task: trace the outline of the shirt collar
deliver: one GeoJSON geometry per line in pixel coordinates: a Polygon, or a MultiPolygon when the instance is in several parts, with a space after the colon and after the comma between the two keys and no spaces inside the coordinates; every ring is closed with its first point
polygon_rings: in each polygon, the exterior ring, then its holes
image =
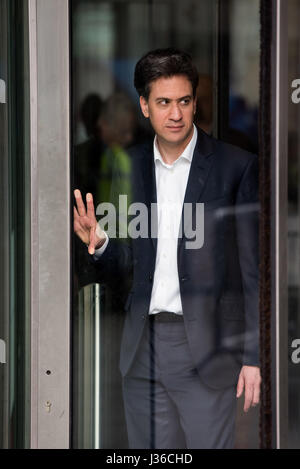
{"type": "MultiPolygon", "coordinates": [[[[190,164],[192,162],[194,151],[196,145],[198,133],[196,126],[193,123],[193,134],[192,138],[189,143],[186,147],[183,152],[180,156],[173,164],[176,164],[179,160],[183,158],[187,160],[190,164]]],[[[155,136],[154,141],[153,147],[154,149],[154,159],[155,161],[159,160],[165,166],[170,167],[173,165],[169,165],[164,162],[158,147],[157,140],[157,136],[155,136]]]]}

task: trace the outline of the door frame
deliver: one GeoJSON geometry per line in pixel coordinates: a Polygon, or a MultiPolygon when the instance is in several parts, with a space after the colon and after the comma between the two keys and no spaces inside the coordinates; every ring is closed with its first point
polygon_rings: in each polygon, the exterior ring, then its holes
{"type": "Polygon", "coordinates": [[[272,121],[271,144],[272,149],[271,180],[272,222],[271,227],[272,233],[271,250],[272,312],[272,366],[273,384],[272,388],[273,404],[273,436],[274,446],[278,449],[288,449],[288,354],[289,350],[288,343],[288,284],[287,261],[287,248],[288,228],[287,224],[288,212],[288,102],[289,98],[288,91],[288,19],[287,8],[283,0],[274,0],[272,47],[272,95],[271,103],[272,121]]]}
{"type": "MultiPolygon", "coordinates": [[[[70,31],[69,0],[28,0],[30,53],[31,200],[31,410],[31,448],[70,448],[70,383],[71,365],[70,342],[71,274],[71,228],[70,159],[70,31]]],[[[288,96],[287,67],[287,15],[282,0],[273,0],[272,62],[271,135],[271,207],[273,215],[271,219],[271,247],[272,297],[271,301],[272,339],[272,384],[273,447],[282,448],[287,447],[287,428],[288,424],[287,403],[287,306],[286,246],[287,226],[287,120],[281,117],[287,115],[288,96]]]]}
{"type": "Polygon", "coordinates": [[[31,448],[56,449],[69,448],[70,432],[70,296],[71,273],[70,236],[71,232],[70,195],[70,104],[69,0],[28,0],[29,12],[30,78],[31,176],[31,364],[31,448]]]}

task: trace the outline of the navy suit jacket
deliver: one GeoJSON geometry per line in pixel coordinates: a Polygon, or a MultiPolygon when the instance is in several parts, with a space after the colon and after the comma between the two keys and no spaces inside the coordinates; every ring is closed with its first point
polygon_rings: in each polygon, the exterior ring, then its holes
{"type": "MultiPolygon", "coordinates": [[[[259,366],[259,290],[258,245],[258,162],[257,156],[213,138],[198,129],[198,137],[191,166],[184,202],[193,204],[193,224],[195,220],[196,203],[204,203],[204,245],[198,249],[186,249],[188,240],[184,235],[178,239],[177,261],[184,322],[191,354],[201,379],[211,388],[223,388],[236,384],[242,365],[259,366]]],[[[111,238],[103,256],[96,262],[101,278],[106,280],[132,276],[131,286],[125,306],[126,315],[121,346],[120,369],[123,376],[127,374],[134,359],[148,316],[155,266],[157,239],[149,237],[133,239],[123,242],[111,238]]],[[[133,202],[142,202],[147,205],[150,223],[151,216],[150,205],[156,202],[155,166],[153,152],[153,142],[135,146],[130,152],[132,159],[132,178],[133,202]]]]}

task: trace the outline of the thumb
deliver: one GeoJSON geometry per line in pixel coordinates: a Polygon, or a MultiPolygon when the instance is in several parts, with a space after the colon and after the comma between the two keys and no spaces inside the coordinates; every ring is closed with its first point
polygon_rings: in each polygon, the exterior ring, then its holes
{"type": "Polygon", "coordinates": [[[236,397],[238,398],[242,395],[244,387],[244,377],[242,373],[241,373],[239,377],[239,378],[237,386],[237,393],[236,397]]]}

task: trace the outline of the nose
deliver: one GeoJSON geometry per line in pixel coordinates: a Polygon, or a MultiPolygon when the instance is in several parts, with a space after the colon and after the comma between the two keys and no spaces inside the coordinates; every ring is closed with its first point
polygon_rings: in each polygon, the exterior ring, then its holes
{"type": "Polygon", "coordinates": [[[182,113],[180,107],[178,103],[173,103],[172,107],[171,108],[169,118],[174,121],[180,121],[182,118],[182,113]]]}

